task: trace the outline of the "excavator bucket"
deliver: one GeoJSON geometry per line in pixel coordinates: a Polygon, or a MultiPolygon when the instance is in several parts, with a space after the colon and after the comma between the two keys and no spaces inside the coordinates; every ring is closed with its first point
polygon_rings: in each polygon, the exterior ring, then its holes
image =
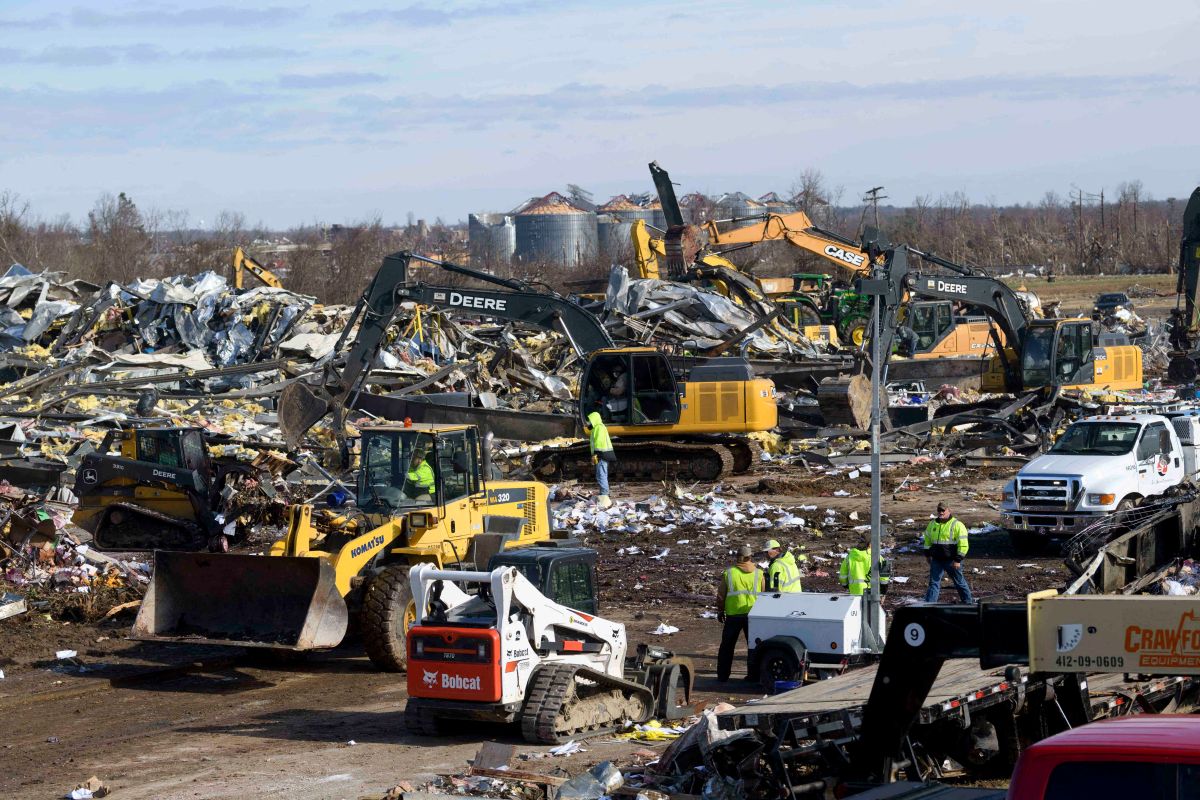
{"type": "Polygon", "coordinates": [[[282,390],[278,403],[277,412],[280,429],[289,447],[296,447],[306,432],[328,413],[332,410],[333,400],[325,390],[299,381],[294,381],[282,390]]]}
{"type": "Polygon", "coordinates": [[[336,587],[334,569],[322,558],[195,553],[156,551],[151,582],[135,621],[131,638],[140,640],[188,642],[297,650],[323,649],[338,646],[347,630],[348,607],[336,587]]]}

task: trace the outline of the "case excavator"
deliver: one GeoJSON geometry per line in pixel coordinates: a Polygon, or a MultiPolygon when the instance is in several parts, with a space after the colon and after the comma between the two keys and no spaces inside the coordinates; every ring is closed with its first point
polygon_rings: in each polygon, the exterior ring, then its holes
{"type": "MultiPolygon", "coordinates": [[[[741,434],[772,429],[778,421],[773,381],[755,376],[749,362],[739,357],[671,359],[651,347],[618,347],[597,317],[567,299],[518,280],[498,277],[470,268],[404,251],[388,255],[357,305],[334,352],[342,352],[352,328],[358,331],[342,366],[328,365],[318,385],[295,381],[282,391],[279,406],[280,427],[292,446],[319,420],[331,413],[335,432],[343,431],[345,418],[385,340],[387,330],[401,302],[411,302],[446,310],[520,322],[562,333],[584,362],[576,430],[593,410],[602,414],[613,440],[618,460],[613,479],[675,477],[708,481],[725,473],[746,471],[757,459],[757,445],[741,434]],[[432,285],[408,280],[408,266],[414,260],[504,287],[498,289],[432,285]]],[[[537,476],[554,480],[591,473],[591,461],[586,442],[540,450],[533,459],[537,476]]],[[[426,419],[437,412],[432,404],[426,419]]]]}

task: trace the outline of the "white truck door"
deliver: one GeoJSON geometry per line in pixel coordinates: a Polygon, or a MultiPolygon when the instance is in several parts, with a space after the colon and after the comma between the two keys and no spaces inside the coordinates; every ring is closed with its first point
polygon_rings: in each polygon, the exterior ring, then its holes
{"type": "Polygon", "coordinates": [[[1176,484],[1182,479],[1183,469],[1181,454],[1175,439],[1166,424],[1162,422],[1152,422],[1144,428],[1136,450],[1139,492],[1146,497],[1162,494],[1168,487],[1176,484]]]}

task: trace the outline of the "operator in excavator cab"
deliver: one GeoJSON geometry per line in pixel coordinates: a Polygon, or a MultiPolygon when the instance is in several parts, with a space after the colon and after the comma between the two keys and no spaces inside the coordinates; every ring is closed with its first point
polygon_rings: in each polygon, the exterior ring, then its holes
{"type": "Polygon", "coordinates": [[[427,461],[429,445],[426,441],[418,441],[414,446],[410,463],[407,473],[407,481],[404,489],[410,497],[417,498],[429,496],[433,494],[435,479],[433,468],[427,461]]]}
{"type": "Polygon", "coordinates": [[[590,448],[600,494],[597,498],[597,502],[601,507],[606,508],[612,505],[609,495],[608,472],[609,464],[616,461],[611,438],[599,412],[594,411],[589,413],[584,424],[584,430],[588,434],[590,448]]]}

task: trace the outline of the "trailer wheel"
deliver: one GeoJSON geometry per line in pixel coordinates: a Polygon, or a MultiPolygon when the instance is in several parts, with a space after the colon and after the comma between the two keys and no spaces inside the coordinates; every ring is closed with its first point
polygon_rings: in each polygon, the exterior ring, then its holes
{"type": "Polygon", "coordinates": [[[802,679],[802,667],[794,652],[782,647],[772,647],[760,656],[759,663],[759,682],[764,691],[773,692],[776,681],[794,681],[802,679]]]}
{"type": "Polygon", "coordinates": [[[359,621],[365,650],[372,663],[381,670],[391,672],[405,672],[407,664],[406,632],[415,621],[415,610],[408,577],[409,567],[405,565],[391,565],[382,570],[367,584],[359,617],[359,621]]]}

